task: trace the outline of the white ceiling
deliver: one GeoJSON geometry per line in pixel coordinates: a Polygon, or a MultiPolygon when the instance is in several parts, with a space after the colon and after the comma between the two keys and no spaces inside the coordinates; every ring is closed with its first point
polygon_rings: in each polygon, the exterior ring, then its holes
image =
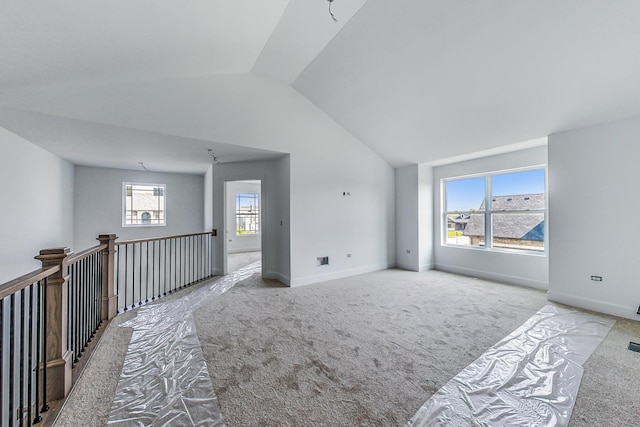
{"type": "MultiPolygon", "coordinates": [[[[330,20],[327,0],[250,0],[130,1],[64,0],[44,2],[4,1],[0,10],[0,102],[3,91],[66,83],[101,83],[184,78],[234,73],[252,73],[293,87],[394,166],[430,162],[434,164],[478,152],[493,153],[551,133],[640,115],[640,2],[636,0],[424,0],[335,0],[332,6],[338,22],[330,20]]],[[[202,173],[201,149],[214,146],[239,159],[268,157],[279,154],[245,149],[212,141],[198,141],[7,109],[1,125],[75,163],[130,168],[130,150],[104,149],[105,141],[119,133],[143,153],[156,152],[160,170],[173,159],[176,171],[202,173]],[[201,153],[198,158],[184,154],[193,149],[201,153]]]]}

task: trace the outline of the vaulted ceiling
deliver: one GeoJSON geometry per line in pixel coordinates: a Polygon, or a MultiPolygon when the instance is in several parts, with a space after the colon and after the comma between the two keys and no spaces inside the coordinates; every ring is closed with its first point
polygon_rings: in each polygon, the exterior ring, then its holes
{"type": "Polygon", "coordinates": [[[62,0],[54,2],[4,1],[0,10],[0,125],[74,163],[127,168],[122,149],[104,150],[105,140],[116,134],[148,154],[156,139],[164,140],[162,152],[154,153],[165,170],[201,173],[205,163],[198,153],[208,146],[236,161],[273,156],[278,154],[230,145],[223,141],[200,141],[117,128],[34,111],[11,109],[22,91],[68,84],[112,84],[249,73],[294,89],[392,165],[441,162],[482,152],[497,152],[557,132],[640,115],[640,3],[636,0],[423,0],[334,0],[331,6],[337,22],[330,17],[328,0],[245,0],[135,1],[62,0]],[[78,150],[74,141],[84,141],[84,150],[78,150]],[[182,149],[186,144],[194,149],[191,156],[182,149]],[[183,164],[175,161],[181,149],[183,164]]]}

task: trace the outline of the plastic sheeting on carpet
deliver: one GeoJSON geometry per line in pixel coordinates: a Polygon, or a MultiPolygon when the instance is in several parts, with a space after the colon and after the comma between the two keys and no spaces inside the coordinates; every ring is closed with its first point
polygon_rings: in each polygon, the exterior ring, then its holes
{"type": "Polygon", "coordinates": [[[516,330],[491,348],[446,384],[425,403],[407,425],[416,426],[567,426],[569,421],[583,373],[582,365],[602,341],[615,322],[602,317],[547,305],[516,330]]]}
{"type": "Polygon", "coordinates": [[[177,300],[141,307],[135,318],[120,325],[134,329],[112,405],[108,425],[113,426],[224,426],[223,420],[198,339],[192,312],[204,304],[211,297],[220,295],[241,281],[259,272],[262,264],[257,262],[216,280],[212,284],[204,286],[177,300]]]}

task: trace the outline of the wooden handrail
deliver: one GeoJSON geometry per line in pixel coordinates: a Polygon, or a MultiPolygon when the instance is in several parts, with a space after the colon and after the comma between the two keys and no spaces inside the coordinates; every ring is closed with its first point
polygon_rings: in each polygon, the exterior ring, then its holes
{"type": "Polygon", "coordinates": [[[0,300],[21,290],[32,284],[50,276],[56,273],[60,270],[60,266],[54,266],[49,268],[41,268],[10,281],[0,285],[0,300]]]}
{"type": "Polygon", "coordinates": [[[77,254],[75,254],[68,259],[68,265],[71,265],[80,261],[83,259],[88,257],[107,248],[109,246],[106,244],[102,244],[96,246],[92,248],[87,249],[77,254]]]}
{"type": "Polygon", "coordinates": [[[153,238],[132,240],[115,242],[115,245],[122,245],[138,243],[142,243],[154,241],[158,241],[172,239],[187,237],[197,236],[204,235],[209,235],[216,236],[216,230],[212,230],[214,231],[196,233],[179,235],[170,236],[153,238]]]}

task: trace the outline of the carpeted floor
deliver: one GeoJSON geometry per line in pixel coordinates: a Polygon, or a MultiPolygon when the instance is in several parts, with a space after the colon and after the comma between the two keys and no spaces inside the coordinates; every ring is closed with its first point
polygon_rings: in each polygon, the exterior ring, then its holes
{"type": "MultiPolygon", "coordinates": [[[[199,338],[222,413],[228,426],[402,426],[434,392],[487,349],[519,326],[547,302],[542,291],[494,283],[435,271],[423,273],[388,270],[310,286],[290,289],[256,275],[240,283],[221,296],[208,300],[206,306],[194,312],[199,338]]],[[[635,426],[640,404],[633,387],[640,382],[640,354],[626,350],[628,340],[640,340],[640,323],[617,318],[616,325],[585,365],[585,373],[570,426],[635,426]]],[[[135,313],[128,313],[117,318],[110,326],[58,419],[58,426],[105,425],[130,334],[128,330],[117,326],[135,313]]]]}

